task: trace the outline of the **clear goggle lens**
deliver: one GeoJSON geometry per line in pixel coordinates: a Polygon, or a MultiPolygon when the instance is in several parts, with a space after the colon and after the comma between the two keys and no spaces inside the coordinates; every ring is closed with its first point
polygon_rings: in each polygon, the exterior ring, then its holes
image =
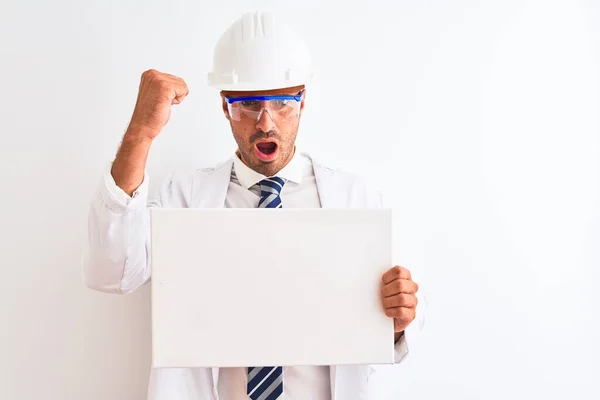
{"type": "Polygon", "coordinates": [[[238,121],[246,120],[255,122],[259,120],[265,110],[274,122],[285,121],[294,118],[298,118],[300,111],[300,106],[303,95],[303,90],[296,95],[249,96],[247,97],[225,97],[228,105],[229,114],[233,120],[238,121]]]}

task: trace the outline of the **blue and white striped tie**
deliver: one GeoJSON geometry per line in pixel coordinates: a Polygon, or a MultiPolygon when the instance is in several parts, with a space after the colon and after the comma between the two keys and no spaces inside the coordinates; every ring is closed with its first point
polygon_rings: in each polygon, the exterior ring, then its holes
{"type": "Polygon", "coordinates": [[[280,194],[285,182],[282,178],[276,177],[267,178],[259,182],[261,190],[261,196],[258,207],[261,208],[282,208],[280,194]]]}
{"type": "MultiPolygon", "coordinates": [[[[248,376],[247,393],[252,400],[277,400],[283,393],[283,367],[248,367],[248,376]]],[[[261,196],[258,207],[261,208],[282,208],[282,204],[280,194],[285,182],[284,180],[278,177],[271,177],[263,180],[259,182],[261,189],[261,196]]]]}
{"type": "Polygon", "coordinates": [[[281,366],[279,367],[248,367],[248,376],[247,393],[252,400],[277,400],[283,393],[283,370],[281,366]]]}

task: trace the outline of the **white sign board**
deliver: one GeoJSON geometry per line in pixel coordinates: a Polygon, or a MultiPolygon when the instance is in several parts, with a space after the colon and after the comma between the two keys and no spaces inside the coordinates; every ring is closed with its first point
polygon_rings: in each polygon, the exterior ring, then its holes
{"type": "Polygon", "coordinates": [[[151,213],[152,299],[152,342],[154,367],[224,367],[258,365],[327,365],[393,363],[393,321],[384,314],[381,302],[381,275],[391,267],[391,210],[265,209],[153,209],[151,213]]]}

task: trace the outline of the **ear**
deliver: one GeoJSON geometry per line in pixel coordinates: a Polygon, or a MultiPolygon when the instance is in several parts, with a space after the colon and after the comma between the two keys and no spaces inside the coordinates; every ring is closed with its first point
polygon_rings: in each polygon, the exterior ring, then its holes
{"type": "Polygon", "coordinates": [[[300,106],[300,114],[302,114],[303,110],[304,110],[306,94],[306,88],[304,88],[304,91],[300,106]]]}

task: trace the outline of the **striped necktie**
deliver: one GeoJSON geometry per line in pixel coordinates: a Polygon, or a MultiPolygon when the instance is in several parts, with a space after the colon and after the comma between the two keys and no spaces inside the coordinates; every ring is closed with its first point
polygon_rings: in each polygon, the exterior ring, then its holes
{"type": "MultiPolygon", "coordinates": [[[[252,400],[277,400],[283,393],[283,369],[280,365],[279,367],[248,367],[248,376],[247,393],[252,400]]],[[[282,208],[282,204],[280,194],[285,182],[284,180],[278,177],[271,177],[263,180],[259,182],[261,189],[261,196],[258,207],[261,208],[282,208]]]]}
{"type": "Polygon", "coordinates": [[[285,182],[282,178],[276,177],[271,177],[273,178],[268,178],[261,181],[259,183],[261,190],[261,196],[258,207],[261,208],[282,208],[280,194],[285,182]]]}

